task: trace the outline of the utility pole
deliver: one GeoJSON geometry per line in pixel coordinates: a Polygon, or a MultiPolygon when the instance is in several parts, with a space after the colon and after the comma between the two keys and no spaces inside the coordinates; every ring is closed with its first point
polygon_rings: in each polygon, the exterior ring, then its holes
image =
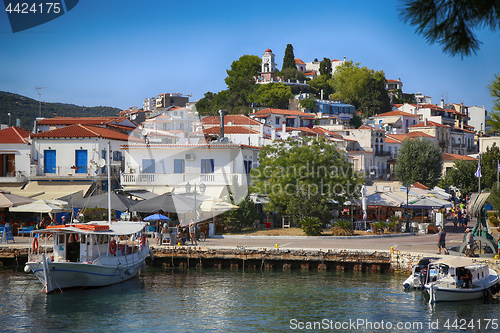
{"type": "Polygon", "coordinates": [[[49,88],[47,87],[37,87],[39,86],[35,87],[35,90],[36,88],[38,95],[39,93],[39,116],[41,119],[41,89],[49,88]]]}

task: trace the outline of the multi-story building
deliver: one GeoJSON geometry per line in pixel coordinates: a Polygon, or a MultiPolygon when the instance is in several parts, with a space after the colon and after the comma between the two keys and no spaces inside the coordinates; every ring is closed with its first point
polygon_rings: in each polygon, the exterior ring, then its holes
{"type": "Polygon", "coordinates": [[[9,127],[4,129],[0,130],[0,188],[4,189],[11,188],[15,189],[16,188],[20,189],[28,180],[30,172],[31,157],[30,132],[18,127],[9,127]]]}

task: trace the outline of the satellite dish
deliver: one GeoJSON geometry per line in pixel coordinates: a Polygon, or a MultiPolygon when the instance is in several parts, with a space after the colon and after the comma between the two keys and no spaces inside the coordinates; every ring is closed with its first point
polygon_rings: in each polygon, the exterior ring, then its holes
{"type": "Polygon", "coordinates": [[[130,119],[132,120],[132,121],[136,119],[137,115],[133,114],[135,115],[131,115],[130,119]]]}
{"type": "Polygon", "coordinates": [[[102,158],[100,158],[97,162],[97,166],[100,167],[104,167],[106,165],[106,161],[102,158]]]}

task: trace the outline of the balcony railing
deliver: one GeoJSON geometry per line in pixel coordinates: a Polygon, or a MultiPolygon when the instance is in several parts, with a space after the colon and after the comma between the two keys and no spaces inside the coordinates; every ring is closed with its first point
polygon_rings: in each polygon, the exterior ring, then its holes
{"type": "Polygon", "coordinates": [[[206,174],[176,173],[172,174],[154,173],[130,173],[128,174],[122,174],[120,178],[121,184],[122,186],[131,185],[164,185],[169,186],[180,185],[184,185],[188,182],[195,183],[202,182],[208,185],[230,185],[234,184],[239,185],[246,185],[248,182],[248,178],[246,174],[236,174],[210,173],[206,174]]]}

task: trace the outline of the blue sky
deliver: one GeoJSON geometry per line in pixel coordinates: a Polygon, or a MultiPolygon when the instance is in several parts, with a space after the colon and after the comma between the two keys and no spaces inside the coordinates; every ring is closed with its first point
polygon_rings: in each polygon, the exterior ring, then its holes
{"type": "Polygon", "coordinates": [[[486,86],[500,70],[500,32],[479,31],[479,38],[483,43],[477,55],[462,59],[444,54],[440,45],[430,45],[409,26],[400,20],[397,1],[383,0],[361,1],[298,1],[292,0],[216,1],[196,1],[82,0],[73,10],[54,20],[37,27],[13,34],[5,11],[0,13],[0,89],[38,99],[35,86],[49,87],[42,90],[42,100],[89,106],[106,105],[124,109],[133,106],[142,107],[142,99],[164,93],[192,94],[191,100],[201,99],[206,91],[218,92],[226,88],[224,78],[233,61],[246,54],[261,56],[267,48],[272,49],[280,69],[287,43],[293,44],[295,57],[307,62],[325,57],[352,60],[372,69],[384,71],[388,79],[402,79],[404,92],[421,92],[432,97],[433,103],[438,103],[442,97],[447,102],[463,103],[468,106],[484,104],[489,112],[493,103],[486,86]]]}

